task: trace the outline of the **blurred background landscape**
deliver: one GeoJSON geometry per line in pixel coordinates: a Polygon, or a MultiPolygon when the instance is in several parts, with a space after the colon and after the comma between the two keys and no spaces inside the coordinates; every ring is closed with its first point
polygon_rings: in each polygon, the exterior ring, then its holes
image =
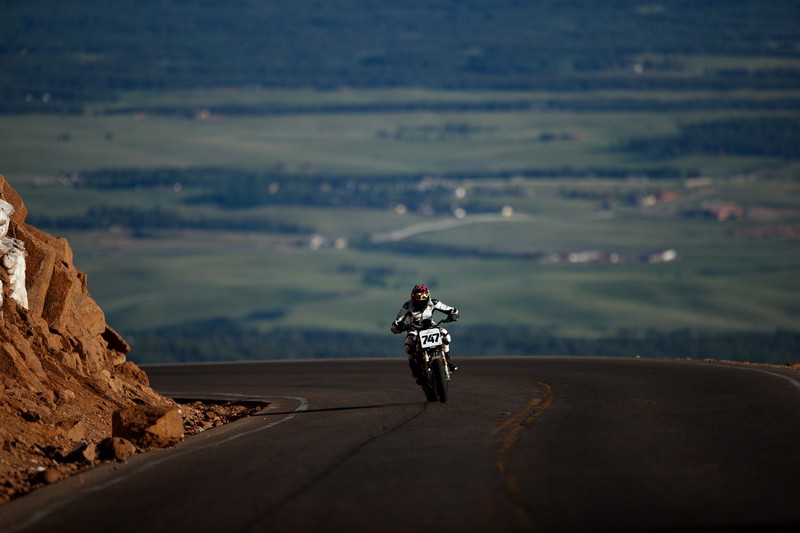
{"type": "Polygon", "coordinates": [[[693,357],[781,363],[800,357],[800,4],[794,1],[454,1],[180,1],[52,2],[0,1],[0,172],[27,202],[29,223],[68,240],[110,325],[131,342],[133,361],[153,362],[402,355],[402,341],[389,333],[389,323],[415,283],[429,283],[433,296],[459,308],[464,319],[452,327],[455,355],[592,355],[693,357]]]}

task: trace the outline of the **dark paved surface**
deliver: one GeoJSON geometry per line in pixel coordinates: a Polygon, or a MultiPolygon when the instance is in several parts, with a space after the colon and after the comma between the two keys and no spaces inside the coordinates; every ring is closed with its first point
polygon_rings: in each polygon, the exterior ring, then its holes
{"type": "Polygon", "coordinates": [[[800,531],[800,372],[675,361],[543,358],[505,359],[461,359],[448,404],[426,404],[402,360],[275,362],[255,364],[160,366],[146,368],[155,388],[170,396],[265,400],[272,403],[262,414],[200,434],[173,449],[140,455],[121,465],[108,464],[0,507],[0,531],[403,531],[642,531],[647,530],[800,531]]]}

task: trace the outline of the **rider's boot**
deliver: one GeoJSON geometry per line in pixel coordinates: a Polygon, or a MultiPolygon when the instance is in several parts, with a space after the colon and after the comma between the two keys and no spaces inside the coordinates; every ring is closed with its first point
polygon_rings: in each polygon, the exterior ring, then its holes
{"type": "Polygon", "coordinates": [[[451,357],[448,353],[445,357],[450,372],[454,372],[459,368],[451,361],[451,357]]]}

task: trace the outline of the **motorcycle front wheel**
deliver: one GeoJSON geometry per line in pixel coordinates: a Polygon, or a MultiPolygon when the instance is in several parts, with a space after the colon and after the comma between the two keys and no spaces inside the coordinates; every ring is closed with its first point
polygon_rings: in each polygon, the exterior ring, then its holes
{"type": "Polygon", "coordinates": [[[435,389],[441,403],[447,402],[448,398],[448,384],[444,367],[441,359],[433,359],[431,367],[433,373],[435,384],[435,389]]]}

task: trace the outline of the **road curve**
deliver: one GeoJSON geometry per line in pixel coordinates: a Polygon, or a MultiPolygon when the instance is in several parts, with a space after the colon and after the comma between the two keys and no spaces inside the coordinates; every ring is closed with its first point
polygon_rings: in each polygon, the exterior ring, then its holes
{"type": "Polygon", "coordinates": [[[450,402],[427,404],[402,360],[318,361],[158,366],[145,368],[156,390],[178,398],[259,399],[270,403],[261,414],[191,437],[173,449],[136,456],[124,464],[107,464],[40,490],[0,508],[0,531],[212,531],[216,532],[395,531],[641,531],[674,529],[779,531],[800,530],[800,372],[687,361],[534,357],[463,359],[451,386],[450,402]]]}

